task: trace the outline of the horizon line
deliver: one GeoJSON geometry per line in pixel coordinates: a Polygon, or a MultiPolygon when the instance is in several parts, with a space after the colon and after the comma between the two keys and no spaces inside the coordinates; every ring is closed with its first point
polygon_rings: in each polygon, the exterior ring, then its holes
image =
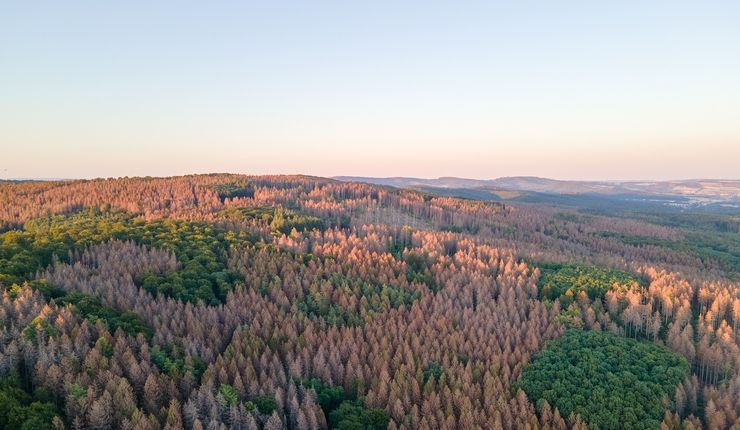
{"type": "Polygon", "coordinates": [[[514,175],[484,178],[457,176],[444,176],[430,177],[397,175],[393,176],[375,176],[353,175],[349,174],[325,176],[302,173],[272,173],[258,174],[239,172],[211,172],[207,173],[191,173],[172,175],[137,175],[78,177],[20,177],[0,178],[0,181],[52,182],[59,181],[73,181],[84,180],[88,181],[133,178],[167,178],[206,175],[233,175],[256,176],[302,176],[329,179],[342,180],[339,178],[350,179],[409,179],[430,181],[434,180],[451,179],[482,181],[493,181],[503,179],[538,179],[563,182],[597,182],[614,183],[637,182],[676,182],[699,181],[740,181],[740,177],[734,178],[693,178],[651,179],[565,179],[552,177],[528,175],[514,175]]]}

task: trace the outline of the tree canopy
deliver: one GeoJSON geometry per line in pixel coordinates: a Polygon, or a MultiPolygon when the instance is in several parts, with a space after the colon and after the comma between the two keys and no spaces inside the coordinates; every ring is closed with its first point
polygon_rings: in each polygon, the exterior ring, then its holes
{"type": "Polygon", "coordinates": [[[586,420],[591,428],[606,429],[658,429],[666,407],[672,404],[671,398],[678,384],[689,375],[689,365],[685,359],[663,347],[622,337],[606,332],[570,330],[560,338],[549,343],[524,370],[519,385],[532,400],[545,399],[551,405],[558,408],[563,415],[578,414],[586,420]]]}

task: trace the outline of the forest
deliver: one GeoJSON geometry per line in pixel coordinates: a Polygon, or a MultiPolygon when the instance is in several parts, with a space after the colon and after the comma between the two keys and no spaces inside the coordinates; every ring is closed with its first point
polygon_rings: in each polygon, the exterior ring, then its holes
{"type": "Polygon", "coordinates": [[[307,176],[257,176],[214,174],[161,178],[0,182],[0,429],[253,430],[354,429],[740,429],[740,219],[737,215],[619,211],[606,213],[543,202],[502,203],[307,176]]]}

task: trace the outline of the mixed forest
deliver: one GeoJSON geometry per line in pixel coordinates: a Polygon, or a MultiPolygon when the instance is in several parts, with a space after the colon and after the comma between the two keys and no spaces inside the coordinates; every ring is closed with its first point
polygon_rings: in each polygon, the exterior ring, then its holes
{"type": "Polygon", "coordinates": [[[335,429],[740,429],[740,217],[731,215],[620,213],[607,214],[545,204],[507,204],[433,195],[422,192],[303,176],[252,176],[217,174],[164,178],[133,178],[46,182],[0,182],[0,429],[252,430],[335,429]]]}

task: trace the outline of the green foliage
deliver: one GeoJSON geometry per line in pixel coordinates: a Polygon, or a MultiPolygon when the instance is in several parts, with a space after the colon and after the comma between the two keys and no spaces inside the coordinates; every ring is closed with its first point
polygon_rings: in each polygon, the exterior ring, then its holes
{"type": "Polygon", "coordinates": [[[98,298],[88,295],[80,293],[70,293],[55,299],[58,306],[71,305],[74,314],[93,323],[102,320],[113,334],[119,328],[127,334],[135,336],[138,333],[142,333],[150,340],[153,334],[153,330],[139,315],[132,311],[127,311],[123,312],[111,307],[103,305],[98,298]]]}
{"type": "Polygon", "coordinates": [[[315,229],[321,230],[325,227],[323,222],[320,218],[313,216],[299,213],[295,211],[278,207],[275,211],[273,219],[271,223],[271,229],[275,232],[279,232],[285,234],[289,234],[294,228],[298,231],[309,231],[315,229]]]}
{"type": "Polygon", "coordinates": [[[182,265],[182,270],[161,274],[147,273],[140,281],[145,289],[153,293],[162,294],[177,299],[194,303],[201,301],[210,305],[216,305],[223,302],[236,281],[242,278],[236,273],[228,270],[225,263],[228,248],[233,245],[244,246],[249,243],[246,237],[217,230],[207,224],[166,220],[146,224],[134,232],[134,240],[147,245],[172,250],[182,265]]]}
{"type": "Polygon", "coordinates": [[[679,213],[675,212],[631,213],[627,215],[640,218],[650,222],[675,228],[686,229],[696,231],[703,231],[721,233],[740,233],[740,217],[737,213],[736,209],[734,214],[688,212],[679,213]]]}
{"type": "Polygon", "coordinates": [[[613,237],[625,244],[635,246],[657,246],[692,255],[704,261],[714,261],[724,270],[738,276],[740,272],[740,216],[714,213],[675,213],[666,211],[653,213],[622,213],[621,215],[629,218],[633,218],[678,229],[683,233],[683,237],[673,240],[649,236],[640,236],[611,232],[600,232],[596,234],[603,237],[613,237]]]}
{"type": "MultiPolygon", "coordinates": [[[[402,306],[408,306],[421,297],[421,293],[401,287],[367,282],[361,279],[351,278],[335,273],[330,280],[333,287],[343,289],[346,296],[354,296],[360,299],[364,299],[361,310],[368,313],[375,313],[402,306]]],[[[310,316],[323,318],[329,325],[342,326],[348,325],[353,326],[361,325],[363,321],[358,312],[353,309],[346,309],[336,303],[332,303],[329,297],[316,286],[312,286],[308,293],[297,305],[299,310],[310,316]]]]}
{"type": "Polygon", "coordinates": [[[477,234],[479,230],[479,225],[468,225],[462,226],[450,224],[448,225],[441,225],[439,228],[440,231],[444,231],[454,233],[458,233],[477,234]]]}
{"type": "Polygon", "coordinates": [[[637,236],[607,232],[603,232],[598,235],[605,237],[613,237],[628,245],[637,246],[657,246],[692,255],[704,261],[716,261],[721,268],[729,272],[740,273],[740,234],[733,232],[724,232],[694,230],[685,232],[684,238],[676,241],[648,236],[637,236]]]}
{"type": "Polygon", "coordinates": [[[326,226],[323,220],[317,217],[303,213],[293,209],[287,209],[280,206],[275,207],[267,206],[257,206],[255,207],[231,208],[221,211],[220,216],[230,219],[256,220],[269,225],[273,233],[290,234],[293,229],[300,231],[323,230],[326,226]]]}
{"type": "Polygon", "coordinates": [[[349,399],[345,395],[343,387],[326,384],[319,379],[314,378],[302,380],[301,383],[305,388],[310,388],[315,391],[317,400],[319,404],[324,412],[325,416],[328,416],[330,412],[338,408],[342,401],[349,399]]]}
{"type": "MultiPolygon", "coordinates": [[[[241,276],[226,269],[226,255],[230,246],[247,246],[251,243],[245,233],[237,233],[218,230],[206,223],[178,221],[166,219],[148,222],[122,212],[105,212],[86,210],[67,216],[56,215],[27,222],[22,230],[12,230],[0,235],[0,283],[7,286],[16,283],[20,284],[34,273],[50,264],[54,256],[65,262],[70,251],[82,249],[88,245],[112,239],[132,240],[140,244],[171,250],[182,265],[182,270],[161,274],[148,273],[139,280],[147,291],[194,303],[201,301],[210,305],[221,304],[241,276]]],[[[39,289],[53,297],[60,292],[49,285],[39,285],[39,289]]]]}
{"type": "Polygon", "coordinates": [[[26,339],[31,340],[36,340],[38,330],[42,330],[46,337],[54,337],[58,336],[59,332],[57,328],[40,316],[35,318],[23,329],[22,334],[26,339]]]}
{"type": "Polygon", "coordinates": [[[21,379],[16,372],[0,378],[0,428],[10,430],[25,430],[46,429],[52,427],[52,419],[59,414],[55,406],[51,403],[42,400],[36,395],[32,396],[25,392],[21,387],[21,379]]]}
{"type": "Polygon", "coordinates": [[[267,224],[271,223],[275,212],[275,208],[271,206],[252,206],[248,207],[233,207],[222,210],[218,215],[224,218],[238,220],[257,220],[267,224]]]}
{"type": "Polygon", "coordinates": [[[580,291],[586,292],[591,300],[604,297],[605,293],[615,286],[619,289],[628,289],[633,286],[642,284],[640,279],[629,273],[604,267],[570,264],[548,263],[538,265],[540,272],[538,283],[539,292],[542,299],[554,300],[559,298],[566,307],[580,291]]]}
{"type": "Polygon", "coordinates": [[[7,429],[33,430],[51,428],[53,418],[58,415],[57,411],[54,405],[50,403],[34,402],[26,406],[17,407],[13,409],[9,417],[7,429]]]}
{"type": "Polygon", "coordinates": [[[424,380],[425,385],[429,379],[433,379],[438,382],[443,372],[442,366],[436,361],[433,361],[428,363],[424,369],[423,374],[424,380]]]}
{"type": "Polygon", "coordinates": [[[362,325],[363,321],[359,314],[353,311],[344,308],[338,304],[330,302],[329,298],[317,290],[313,290],[301,300],[297,304],[299,310],[310,317],[321,318],[329,325],[338,326],[357,326],[362,325]]]}
{"type": "MultiPolygon", "coordinates": [[[[28,221],[22,230],[11,230],[0,235],[0,281],[5,285],[21,283],[33,273],[49,265],[54,256],[65,262],[70,251],[83,249],[87,246],[113,239],[135,239],[143,237],[148,223],[121,212],[104,212],[93,210],[85,210],[71,215],[55,215],[28,221]]],[[[157,224],[163,224],[167,221],[161,221],[157,224]]]]}
{"type": "Polygon", "coordinates": [[[565,221],[581,224],[585,224],[589,222],[593,217],[593,216],[575,213],[573,212],[560,212],[555,214],[555,218],[565,221]]]}
{"type": "Polygon", "coordinates": [[[226,198],[238,198],[236,197],[251,198],[254,196],[254,187],[249,180],[244,179],[228,183],[215,185],[211,187],[219,196],[223,202],[226,198]]]}
{"type": "Polygon", "coordinates": [[[75,399],[79,399],[85,396],[87,392],[87,391],[84,387],[79,384],[75,383],[73,383],[72,385],[71,383],[69,390],[69,394],[73,396],[75,399]]]}
{"type": "Polygon", "coordinates": [[[239,275],[234,272],[219,268],[210,273],[208,268],[218,264],[211,264],[200,261],[191,261],[182,271],[173,271],[163,274],[158,274],[150,272],[142,276],[139,281],[144,289],[153,294],[162,294],[183,301],[195,303],[202,301],[209,305],[217,305],[225,300],[228,292],[232,290],[234,283],[239,279],[239,275]]]}
{"type": "Polygon", "coordinates": [[[405,259],[407,270],[406,275],[408,282],[424,284],[431,290],[436,292],[438,289],[435,278],[431,272],[427,267],[427,258],[420,254],[412,252],[413,253],[408,253],[405,259]]]}
{"type": "Polygon", "coordinates": [[[265,395],[261,395],[255,398],[254,403],[257,409],[260,413],[265,415],[269,415],[278,408],[277,402],[273,396],[265,395]]]}
{"type": "Polygon", "coordinates": [[[343,401],[340,406],[329,414],[328,420],[329,428],[343,430],[382,430],[386,429],[389,423],[389,417],[386,410],[378,408],[367,408],[361,398],[353,401],[343,401]]]}
{"type": "Polygon", "coordinates": [[[101,337],[97,340],[96,345],[100,350],[102,355],[108,358],[112,357],[113,353],[113,346],[110,342],[106,337],[101,337]]]}
{"type": "Polygon", "coordinates": [[[689,365],[685,359],[663,347],[617,336],[606,332],[586,332],[578,330],[569,330],[560,338],[549,343],[524,370],[518,386],[523,389],[531,401],[545,399],[565,417],[573,413],[581,415],[592,428],[607,429],[633,428],[638,429],[658,429],[665,410],[665,405],[669,405],[677,384],[689,374],[689,365]]]}
{"type": "Polygon", "coordinates": [[[231,385],[227,384],[220,384],[218,393],[221,394],[228,404],[232,406],[237,404],[239,400],[239,396],[237,391],[231,385]]]}
{"type": "Polygon", "coordinates": [[[555,318],[557,322],[563,325],[567,328],[571,328],[582,329],[584,325],[581,310],[577,304],[571,303],[567,309],[561,311],[559,315],[555,318]]]}
{"type": "Polygon", "coordinates": [[[395,241],[394,241],[389,245],[388,252],[396,258],[401,260],[403,253],[405,249],[405,245],[403,241],[399,241],[397,240],[395,241]]]}
{"type": "Polygon", "coordinates": [[[740,234],[736,233],[698,232],[686,233],[686,239],[680,243],[677,249],[692,253],[701,259],[706,260],[710,259],[718,262],[721,268],[729,272],[734,272],[735,275],[740,274],[740,234]]]}
{"type": "Polygon", "coordinates": [[[63,289],[58,287],[51,284],[45,279],[39,279],[28,282],[29,286],[34,290],[39,292],[44,295],[47,300],[56,299],[66,296],[68,293],[63,289]]]}
{"type": "Polygon", "coordinates": [[[207,363],[198,357],[186,356],[182,350],[173,344],[163,348],[157,345],[152,347],[150,352],[152,361],[161,371],[172,376],[177,375],[183,375],[189,371],[195,380],[199,381],[203,373],[207,367],[207,363]]]}

